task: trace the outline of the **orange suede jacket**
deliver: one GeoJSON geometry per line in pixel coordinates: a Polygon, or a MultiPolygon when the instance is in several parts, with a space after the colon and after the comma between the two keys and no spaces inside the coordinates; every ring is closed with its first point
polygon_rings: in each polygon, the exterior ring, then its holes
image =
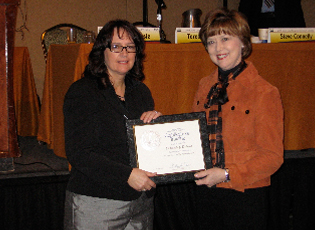
{"type": "MultiPolygon", "coordinates": [[[[222,106],[222,131],[225,153],[225,162],[226,166],[230,171],[230,182],[217,184],[217,187],[229,188],[241,191],[250,188],[256,188],[270,185],[270,176],[277,171],[283,162],[283,107],[278,89],[270,84],[259,75],[257,70],[251,62],[245,62],[249,65],[242,73],[229,83],[227,90],[229,101],[222,106]]],[[[207,101],[206,97],[212,85],[216,84],[218,77],[218,69],[209,76],[201,79],[198,90],[194,99],[193,112],[205,111],[208,118],[209,109],[205,109],[204,105],[207,101]]]]}

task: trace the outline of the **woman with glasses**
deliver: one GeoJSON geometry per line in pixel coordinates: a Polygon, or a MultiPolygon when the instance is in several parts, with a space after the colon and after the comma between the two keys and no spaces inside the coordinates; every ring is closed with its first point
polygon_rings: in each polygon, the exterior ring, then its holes
{"type": "Polygon", "coordinates": [[[210,148],[214,167],[195,174],[197,187],[197,206],[198,225],[200,230],[206,229],[219,230],[217,229],[267,230],[268,206],[268,190],[271,175],[277,171],[283,162],[283,110],[279,90],[266,81],[259,74],[253,63],[245,60],[251,53],[250,29],[246,20],[239,12],[219,9],[208,13],[199,33],[202,42],[212,61],[218,68],[211,74],[201,80],[194,100],[193,111],[205,111],[208,119],[210,148]]]}
{"type": "Polygon", "coordinates": [[[115,20],[107,23],[99,33],[89,56],[89,62],[85,69],[83,78],[74,83],[67,92],[64,103],[65,140],[67,157],[72,167],[66,195],[65,210],[65,229],[153,229],[153,196],[156,185],[150,178],[157,174],[153,173],[130,167],[126,130],[125,123],[126,119],[141,119],[146,124],[162,114],[154,110],[154,101],[147,86],[140,81],[144,79],[143,69],[144,51],[144,40],[142,34],[129,22],[122,20],[115,20]]]}

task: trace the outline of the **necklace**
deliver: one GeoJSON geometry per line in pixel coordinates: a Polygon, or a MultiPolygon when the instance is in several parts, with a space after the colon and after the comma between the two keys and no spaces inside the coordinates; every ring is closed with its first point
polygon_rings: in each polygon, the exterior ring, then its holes
{"type": "Polygon", "coordinates": [[[125,97],[123,96],[117,95],[116,93],[117,96],[120,100],[125,101],[125,97]]]}
{"type": "MultiPolygon", "coordinates": [[[[122,101],[125,101],[125,97],[123,96],[121,96],[116,93],[117,97],[122,101]]],[[[115,86],[114,88],[114,83],[111,79],[110,82],[112,85],[115,91],[116,91],[115,86]]]]}

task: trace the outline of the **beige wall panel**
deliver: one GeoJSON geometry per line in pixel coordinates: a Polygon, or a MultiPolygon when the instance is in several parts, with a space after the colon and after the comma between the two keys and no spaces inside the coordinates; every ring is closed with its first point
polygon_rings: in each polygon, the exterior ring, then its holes
{"type": "Polygon", "coordinates": [[[301,2],[304,14],[305,21],[306,25],[306,27],[315,27],[315,0],[302,0],[301,2]]]}

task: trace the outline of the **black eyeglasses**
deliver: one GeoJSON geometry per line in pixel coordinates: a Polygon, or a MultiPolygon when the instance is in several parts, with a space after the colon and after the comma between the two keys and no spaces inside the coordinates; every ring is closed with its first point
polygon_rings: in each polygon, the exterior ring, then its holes
{"type": "Polygon", "coordinates": [[[124,50],[122,49],[127,49],[125,50],[129,53],[136,53],[137,48],[136,47],[135,45],[122,46],[122,45],[113,44],[108,47],[109,48],[111,52],[116,53],[120,53],[124,50]]]}

